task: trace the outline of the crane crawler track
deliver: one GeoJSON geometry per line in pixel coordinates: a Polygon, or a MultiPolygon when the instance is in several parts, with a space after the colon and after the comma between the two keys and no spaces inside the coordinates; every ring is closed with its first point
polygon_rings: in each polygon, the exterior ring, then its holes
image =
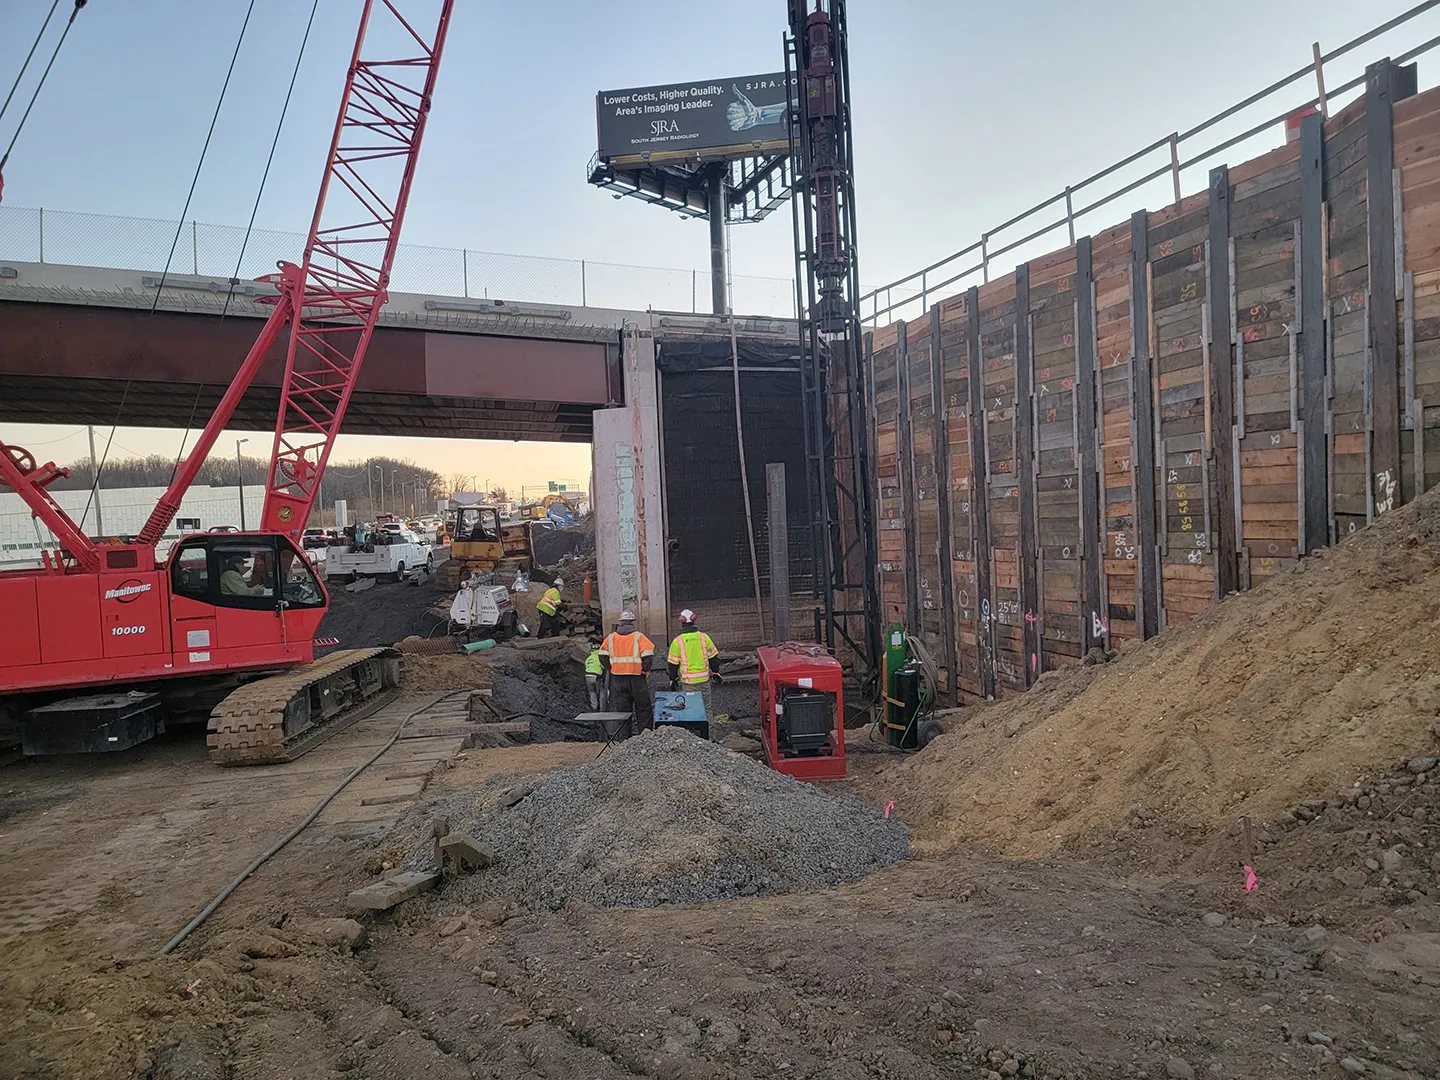
{"type": "Polygon", "coordinates": [[[391,647],[340,651],[304,667],[249,683],[229,695],[213,710],[208,725],[211,762],[224,766],[272,764],[290,761],[394,699],[402,682],[402,655],[391,647]]]}

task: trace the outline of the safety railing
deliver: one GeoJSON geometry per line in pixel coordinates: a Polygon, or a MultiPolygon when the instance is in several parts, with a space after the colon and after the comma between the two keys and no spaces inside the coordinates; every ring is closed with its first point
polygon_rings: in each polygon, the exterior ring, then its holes
{"type": "MultiPolygon", "coordinates": [[[[1427,0],[1325,54],[1314,44],[1312,62],[1185,131],[1172,132],[982,233],[977,241],[923,268],[861,295],[861,320],[869,326],[895,320],[910,312],[918,313],[974,284],[988,282],[991,267],[1004,256],[1006,270],[1028,257],[1041,255],[1063,229],[1073,245],[1078,222],[1122,198],[1154,185],[1160,191],[1168,178],[1168,195],[1176,204],[1182,199],[1182,174],[1233,149],[1257,139],[1298,112],[1317,106],[1324,114],[1344,103],[1345,96],[1364,86],[1364,71],[1327,91],[1325,78],[1327,66],[1439,6],[1440,0],[1427,0]],[[1313,79],[1316,91],[1304,100],[1292,100],[1281,112],[1266,112],[1266,119],[1240,127],[1255,107],[1272,100],[1305,79],[1313,79]],[[1201,150],[1188,150],[1205,133],[1221,140],[1201,150]],[[1214,131],[1232,120],[1240,130],[1222,136],[1214,131]],[[1128,170],[1145,170],[1131,179],[1128,170]]],[[[1415,43],[1392,60],[1404,65],[1440,45],[1440,35],[1415,43]]],[[[1406,45],[1420,37],[1420,27],[1410,25],[1406,45]]]]}
{"type": "MultiPolygon", "coordinates": [[[[188,221],[178,229],[175,221],[9,206],[0,206],[0,259],[160,273],[168,265],[172,273],[251,279],[274,271],[277,260],[298,261],[306,238],[300,233],[254,229],[247,238],[245,228],[188,221]]],[[[392,268],[391,291],[629,310],[709,311],[710,272],[531,256],[401,243],[392,268]]],[[[733,308],[745,314],[794,317],[795,289],[791,279],[738,275],[733,278],[733,308]]]]}

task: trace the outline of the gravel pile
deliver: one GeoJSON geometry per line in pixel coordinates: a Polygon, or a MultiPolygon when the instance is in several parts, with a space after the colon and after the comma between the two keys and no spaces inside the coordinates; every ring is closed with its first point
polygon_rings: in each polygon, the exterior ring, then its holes
{"type": "Polygon", "coordinates": [[[495,778],[476,790],[427,806],[406,831],[417,840],[407,865],[427,866],[433,856],[425,827],[433,817],[447,817],[451,828],[466,831],[497,851],[493,868],[451,881],[446,896],[468,903],[504,898],[533,909],[558,909],[571,897],[602,907],[639,907],[791,892],[853,881],[908,855],[908,839],[903,827],[850,799],[839,799],[685,732],[665,730],[626,740],[593,763],[567,769],[540,779],[495,778]]]}

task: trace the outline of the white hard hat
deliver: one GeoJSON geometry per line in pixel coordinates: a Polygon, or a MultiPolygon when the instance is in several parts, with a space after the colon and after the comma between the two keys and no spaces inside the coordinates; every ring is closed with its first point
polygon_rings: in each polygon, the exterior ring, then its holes
{"type": "Polygon", "coordinates": [[[684,609],[680,614],[680,619],[684,622],[694,622],[696,619],[695,613],[689,609],[684,609]]]}
{"type": "Polygon", "coordinates": [[[554,587],[558,588],[562,588],[564,584],[563,580],[557,577],[555,578],[553,583],[554,587]]]}
{"type": "Polygon", "coordinates": [[[624,610],[620,615],[619,620],[621,622],[632,622],[636,621],[636,617],[634,613],[628,610],[624,610]]]}

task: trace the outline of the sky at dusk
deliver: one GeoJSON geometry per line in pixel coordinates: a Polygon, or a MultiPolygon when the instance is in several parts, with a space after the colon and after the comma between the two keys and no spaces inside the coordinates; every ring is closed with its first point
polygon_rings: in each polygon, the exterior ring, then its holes
{"type": "MultiPolygon", "coordinates": [[[[862,282],[869,288],[918,269],[976,240],[995,224],[1161,137],[1193,125],[1309,62],[1313,40],[1328,50],[1407,8],[1409,4],[1212,0],[1199,20],[1191,8],[1136,0],[1081,4],[1040,0],[1005,5],[951,0],[851,0],[850,15],[858,229],[862,282]]],[[[405,226],[406,244],[684,270],[707,265],[705,225],[589,186],[585,166],[595,148],[595,94],[607,89],[766,72],[782,68],[783,0],[740,0],[691,12],[641,3],[504,3],[458,0],[405,226]]],[[[171,220],[178,219],[249,0],[92,0],[80,15],[5,171],[4,206],[171,220]]],[[[256,0],[237,67],[187,219],[242,227],[249,215],[311,4],[297,0],[256,0]]],[[[352,0],[321,0],[256,225],[303,233],[309,222],[360,5],[352,0]]],[[[571,445],[342,437],[335,453],[342,459],[381,453],[410,458],[443,474],[473,472],[510,487],[589,475],[589,448],[571,445]]],[[[733,231],[735,274],[787,279],[794,271],[789,211],[733,231]]],[[[8,0],[0,6],[0,93],[7,92],[52,0],[8,0]]],[[[1440,34],[1440,9],[1334,63],[1326,77],[1332,87],[1361,72],[1365,62],[1440,34]]],[[[8,426],[2,437],[63,461],[85,454],[85,429],[8,426]]],[[[1169,179],[1113,202],[1080,226],[1093,232],[1168,201],[1169,179]]],[[[182,433],[121,427],[113,438],[122,452],[175,454],[182,433]]],[[[1278,128],[1227,153],[1232,165],[1283,140],[1278,128]]],[[[1182,176],[1186,193],[1204,187],[1209,161],[1182,176]]],[[[1248,114],[1215,129],[1216,142],[1264,116],[1248,114]]],[[[1065,244],[1063,232],[1011,257],[1030,257],[1065,244]]],[[[13,107],[0,124],[0,152],[17,117],[13,107]]],[[[1297,103],[1314,91],[1305,81],[1290,91],[1297,103]]],[[[62,0],[50,40],[72,4],[62,0]]],[[[0,209],[0,259],[8,254],[0,209]]],[[[1420,87],[1432,81],[1422,58],[1420,87]]],[[[404,10],[436,8],[406,0],[404,10]]]]}

